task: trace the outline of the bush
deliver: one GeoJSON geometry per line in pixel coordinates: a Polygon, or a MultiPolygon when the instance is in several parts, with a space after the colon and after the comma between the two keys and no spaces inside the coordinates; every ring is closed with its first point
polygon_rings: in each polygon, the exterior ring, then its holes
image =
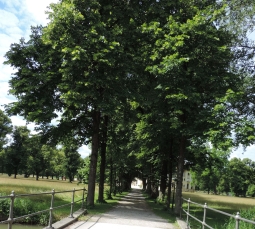
{"type": "Polygon", "coordinates": [[[255,185],[253,184],[251,184],[251,186],[250,184],[246,193],[247,197],[248,196],[254,197],[255,195],[255,185]]]}
{"type": "MultiPolygon", "coordinates": [[[[24,198],[20,199],[15,199],[14,204],[13,215],[15,218],[21,216],[27,215],[42,210],[39,206],[35,205],[33,201],[27,198],[24,198]]],[[[19,223],[33,224],[38,224],[44,226],[48,225],[49,216],[49,212],[48,212],[30,217],[26,217],[20,220],[19,219],[19,223]]],[[[9,214],[10,203],[10,199],[6,198],[8,199],[0,199],[0,220],[5,220],[8,218],[9,214]]]]}
{"type": "MultiPolygon", "coordinates": [[[[240,217],[254,221],[255,219],[255,208],[252,208],[250,209],[241,210],[240,212],[240,217]]],[[[227,229],[231,229],[235,228],[236,222],[235,218],[233,218],[231,217],[227,223],[226,223],[224,228],[227,229]]],[[[239,229],[254,229],[255,227],[255,225],[243,222],[244,221],[240,221],[239,225],[239,229]]]]}
{"type": "MultiPolygon", "coordinates": [[[[9,214],[9,209],[10,205],[8,199],[0,199],[0,220],[4,220],[8,218],[9,214]]],[[[0,195],[1,197],[1,193],[0,195]]]]}

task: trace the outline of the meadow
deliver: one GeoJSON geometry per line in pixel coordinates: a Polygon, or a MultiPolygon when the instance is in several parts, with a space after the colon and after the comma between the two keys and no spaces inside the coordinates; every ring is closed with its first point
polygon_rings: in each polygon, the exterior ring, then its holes
{"type": "MultiPolygon", "coordinates": [[[[23,194],[30,194],[44,192],[50,192],[54,189],[56,192],[61,191],[77,189],[81,189],[85,187],[86,190],[88,185],[80,184],[76,181],[71,183],[67,180],[61,180],[41,178],[37,181],[32,177],[26,178],[22,175],[18,175],[16,179],[15,179],[4,174],[0,174],[0,196],[10,195],[13,190],[16,195],[23,194]]],[[[49,194],[47,195],[38,195],[30,197],[27,201],[18,201],[17,205],[24,205],[19,208],[25,209],[29,212],[36,202],[36,210],[49,209],[50,207],[51,195],[49,194]]],[[[82,217],[81,219],[85,220],[92,215],[99,214],[104,212],[108,210],[117,203],[119,199],[127,193],[118,194],[115,196],[113,196],[113,200],[107,200],[107,203],[96,203],[96,201],[98,194],[98,187],[97,185],[95,195],[95,206],[88,209],[88,214],[82,217]]],[[[72,199],[72,192],[65,192],[67,193],[55,194],[54,202],[54,206],[57,206],[65,204],[71,203],[72,199]]],[[[70,215],[70,205],[63,208],[58,209],[54,210],[54,221],[57,221],[61,219],[70,215]]],[[[45,216],[40,218],[40,222],[35,222],[38,224],[47,225],[49,217],[45,216]]],[[[75,195],[75,201],[82,199],[82,191],[78,191],[75,195]]],[[[81,202],[74,204],[74,211],[78,210],[81,206],[81,202]]],[[[36,223],[29,220],[23,223],[36,223]]],[[[15,200],[21,199],[20,197],[15,200]]],[[[107,186],[104,188],[107,189],[107,186]]],[[[22,213],[18,213],[19,215],[22,213]]]]}

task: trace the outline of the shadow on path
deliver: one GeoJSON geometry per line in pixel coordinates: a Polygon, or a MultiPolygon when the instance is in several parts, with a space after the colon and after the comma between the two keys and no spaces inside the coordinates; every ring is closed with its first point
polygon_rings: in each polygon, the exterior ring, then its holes
{"type": "Polygon", "coordinates": [[[87,221],[80,221],[66,228],[70,229],[115,229],[161,229],[177,229],[174,225],[167,222],[167,220],[163,219],[156,215],[151,211],[144,198],[142,194],[141,190],[136,189],[132,189],[132,191],[118,202],[120,203],[111,210],[101,215],[97,215],[92,217],[87,221]]]}

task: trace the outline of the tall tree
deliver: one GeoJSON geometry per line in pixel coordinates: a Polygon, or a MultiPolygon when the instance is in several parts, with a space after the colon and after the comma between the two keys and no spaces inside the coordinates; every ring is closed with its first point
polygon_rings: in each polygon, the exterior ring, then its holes
{"type": "Polygon", "coordinates": [[[214,25],[220,15],[224,12],[224,8],[219,8],[214,1],[207,2],[201,1],[196,3],[188,1],[182,1],[173,5],[173,13],[168,17],[168,21],[164,24],[157,21],[146,24],[143,28],[145,33],[152,37],[154,41],[153,49],[151,51],[151,60],[148,64],[147,70],[151,73],[157,76],[157,85],[156,89],[162,101],[166,100],[169,116],[173,121],[169,131],[174,137],[179,145],[178,161],[177,184],[175,204],[175,213],[179,215],[181,208],[182,178],[184,162],[187,150],[186,149],[192,137],[202,138],[207,131],[216,127],[216,123],[209,122],[213,114],[212,111],[218,102],[218,98],[223,98],[226,94],[228,89],[236,90],[240,81],[239,75],[230,71],[230,66],[234,58],[231,48],[232,41],[235,37],[223,27],[214,25]]]}

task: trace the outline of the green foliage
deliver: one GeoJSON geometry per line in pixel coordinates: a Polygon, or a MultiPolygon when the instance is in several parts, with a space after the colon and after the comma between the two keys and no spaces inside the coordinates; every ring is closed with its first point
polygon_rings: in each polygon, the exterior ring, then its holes
{"type": "Polygon", "coordinates": [[[89,168],[90,162],[90,158],[89,156],[83,159],[83,164],[78,170],[78,175],[80,182],[84,184],[88,184],[89,168]]]}
{"type": "Polygon", "coordinates": [[[12,139],[11,145],[7,147],[5,153],[6,151],[6,165],[7,173],[10,174],[14,174],[15,177],[18,173],[22,172],[25,167],[27,158],[28,156],[28,150],[27,145],[29,138],[29,136],[30,132],[26,126],[15,126],[11,135],[12,139]]]}
{"type": "Polygon", "coordinates": [[[11,121],[9,117],[1,110],[0,111],[0,151],[1,151],[3,147],[7,142],[7,140],[6,135],[10,133],[11,133],[12,128],[11,123],[11,121]]]}
{"type": "Polygon", "coordinates": [[[77,152],[78,148],[78,146],[70,143],[66,143],[63,150],[65,155],[64,166],[66,175],[69,179],[70,183],[71,182],[74,180],[74,177],[77,173],[77,171],[81,164],[81,157],[79,153],[77,152]]]}
{"type": "MultiPolygon", "coordinates": [[[[9,214],[10,203],[9,203],[8,199],[0,199],[0,217],[3,218],[8,218],[9,214]]],[[[0,193],[0,196],[6,196],[6,194],[4,193],[0,193]]]]}
{"type": "Polygon", "coordinates": [[[245,161],[245,159],[242,160],[237,158],[234,158],[229,161],[228,174],[228,179],[230,184],[230,188],[232,192],[233,192],[235,196],[245,196],[250,182],[251,176],[251,168],[244,163],[245,161]]]}
{"type": "MultiPolygon", "coordinates": [[[[255,208],[249,208],[251,209],[240,210],[240,217],[253,221],[254,221],[255,217],[255,208]]],[[[236,222],[236,221],[235,217],[231,217],[228,221],[224,226],[225,229],[231,229],[235,228],[236,222]]],[[[252,224],[247,223],[242,221],[239,221],[239,229],[254,229],[255,226],[252,224]]],[[[235,214],[234,216],[236,216],[235,214]]]]}
{"type": "Polygon", "coordinates": [[[222,188],[223,187],[219,188],[220,181],[223,180],[224,174],[226,173],[226,169],[228,165],[228,159],[229,151],[225,151],[219,150],[210,146],[209,144],[197,146],[193,148],[195,157],[192,162],[191,166],[192,176],[192,182],[199,190],[203,190],[209,192],[207,193],[213,192],[217,195],[218,191],[222,192],[222,188]]]}
{"type": "Polygon", "coordinates": [[[254,184],[250,184],[248,187],[248,189],[246,193],[247,196],[255,197],[255,185],[254,184]]]}
{"type": "MultiPolygon", "coordinates": [[[[19,198],[14,200],[14,209],[13,213],[14,217],[17,217],[27,215],[41,210],[45,210],[47,209],[43,209],[44,205],[41,205],[39,201],[35,206],[34,202],[35,201],[28,198],[23,198],[21,199],[19,198]]],[[[46,226],[48,224],[49,216],[49,212],[45,213],[44,213],[30,217],[28,217],[24,218],[19,221],[20,223],[35,224],[46,226]]],[[[0,212],[0,217],[7,218],[8,218],[9,214],[10,202],[8,198],[6,199],[0,199],[0,207],[1,211],[0,212]]],[[[3,194],[4,193],[0,194],[3,195],[3,194]]]]}

